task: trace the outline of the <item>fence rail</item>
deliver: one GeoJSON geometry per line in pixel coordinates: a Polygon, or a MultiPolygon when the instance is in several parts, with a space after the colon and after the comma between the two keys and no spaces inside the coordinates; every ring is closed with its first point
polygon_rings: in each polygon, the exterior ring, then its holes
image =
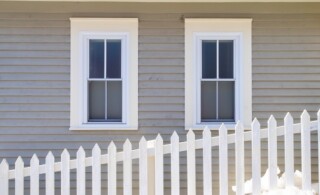
{"type": "MultiPolygon", "coordinates": [[[[261,194],[261,139],[268,138],[268,164],[270,189],[277,188],[277,138],[284,135],[285,147],[285,170],[286,176],[285,185],[291,188],[294,184],[293,178],[294,172],[294,142],[293,135],[300,133],[301,139],[302,190],[311,194],[311,142],[310,137],[311,131],[318,131],[318,140],[320,140],[320,111],[316,121],[311,121],[308,112],[304,111],[301,116],[301,122],[294,124],[292,117],[289,112],[284,119],[284,126],[278,126],[275,118],[271,116],[268,121],[268,128],[260,130],[260,122],[254,118],[250,131],[245,131],[240,121],[235,125],[235,134],[228,134],[226,127],[222,124],[219,130],[219,136],[212,137],[209,127],[203,128],[203,139],[195,139],[194,131],[188,130],[186,142],[180,142],[178,134],[174,131],[169,144],[164,145],[162,138],[159,134],[155,140],[147,141],[143,136],[139,143],[139,148],[133,149],[130,141],[126,140],[123,146],[123,151],[117,152],[116,145],[112,142],[108,145],[108,154],[101,154],[101,149],[97,144],[92,148],[92,157],[87,157],[84,149],[80,146],[76,159],[70,159],[69,152],[65,149],[61,155],[61,162],[55,162],[55,158],[50,151],[46,157],[45,164],[40,165],[36,153],[30,161],[30,167],[25,167],[23,159],[19,156],[15,163],[15,169],[9,170],[9,166],[5,158],[0,165],[0,184],[1,194],[9,195],[9,180],[15,180],[14,190],[16,195],[23,195],[25,187],[24,178],[30,176],[30,194],[39,195],[39,174],[45,174],[45,190],[47,195],[55,195],[55,172],[61,172],[61,195],[70,195],[70,170],[76,169],[77,181],[76,187],[78,195],[84,195],[86,191],[86,167],[92,167],[92,194],[101,195],[101,165],[108,164],[108,181],[107,186],[109,195],[117,195],[117,162],[123,162],[123,194],[128,195],[132,194],[132,159],[139,159],[139,195],[164,195],[164,169],[163,156],[169,153],[171,157],[171,194],[180,194],[180,152],[187,151],[187,189],[188,195],[196,195],[196,149],[203,149],[203,191],[205,195],[212,194],[212,146],[219,146],[219,190],[221,195],[228,194],[229,187],[228,168],[228,148],[229,144],[235,143],[236,187],[236,194],[244,195],[245,164],[244,157],[244,142],[251,141],[252,147],[252,194],[261,194]]],[[[320,164],[320,150],[318,150],[318,164],[320,164]]]]}

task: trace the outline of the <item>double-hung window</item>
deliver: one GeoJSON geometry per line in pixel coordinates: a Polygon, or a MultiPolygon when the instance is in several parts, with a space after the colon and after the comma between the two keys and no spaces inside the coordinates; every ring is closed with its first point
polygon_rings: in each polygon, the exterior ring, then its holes
{"type": "Polygon", "coordinates": [[[137,129],[137,66],[137,37],[138,23],[137,19],[129,19],[93,18],[72,18],[71,23],[71,116],[70,120],[71,130],[130,130],[137,129]]]}
{"type": "Polygon", "coordinates": [[[201,69],[199,77],[199,85],[197,88],[201,91],[197,93],[200,96],[197,107],[200,109],[199,122],[235,122],[236,115],[235,110],[235,92],[236,80],[234,72],[235,68],[235,60],[237,56],[234,55],[238,52],[234,52],[235,48],[236,39],[231,39],[231,37],[222,37],[210,36],[197,39],[200,48],[198,49],[199,64],[196,65],[201,69]]]}
{"type": "Polygon", "coordinates": [[[185,58],[186,62],[185,69],[185,128],[202,129],[208,125],[211,129],[217,129],[223,123],[233,129],[236,122],[241,121],[246,127],[250,127],[252,110],[251,101],[251,19],[185,19],[185,58]]]}
{"type": "Polygon", "coordinates": [[[88,122],[123,122],[124,120],[123,115],[125,106],[123,106],[125,94],[125,88],[122,75],[123,71],[123,63],[125,55],[122,48],[126,46],[126,36],[110,36],[98,36],[88,37],[84,40],[88,43],[86,54],[88,55],[87,87],[86,85],[88,102],[85,116],[88,122]]]}

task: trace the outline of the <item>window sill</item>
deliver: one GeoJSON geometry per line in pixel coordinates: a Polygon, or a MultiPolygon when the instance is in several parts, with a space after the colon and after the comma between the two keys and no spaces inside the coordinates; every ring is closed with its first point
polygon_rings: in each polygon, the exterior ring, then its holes
{"type": "Polygon", "coordinates": [[[136,126],[130,126],[126,124],[123,124],[119,123],[117,124],[84,124],[77,126],[71,126],[69,129],[69,130],[74,131],[86,131],[88,130],[93,131],[97,130],[98,131],[104,130],[113,131],[118,130],[138,130],[138,127],[136,126]]]}
{"type": "MultiPolygon", "coordinates": [[[[222,122],[218,122],[216,123],[202,123],[196,124],[192,126],[187,126],[186,125],[185,130],[193,129],[191,130],[205,130],[203,129],[207,126],[210,130],[219,130],[219,129],[222,124],[222,122]]],[[[235,128],[236,123],[234,122],[227,122],[223,123],[225,125],[228,130],[234,130],[235,128]]]]}

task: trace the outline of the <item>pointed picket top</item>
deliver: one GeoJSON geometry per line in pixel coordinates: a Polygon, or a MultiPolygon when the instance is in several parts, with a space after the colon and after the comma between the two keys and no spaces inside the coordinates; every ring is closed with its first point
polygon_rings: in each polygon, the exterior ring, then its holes
{"type": "Polygon", "coordinates": [[[276,126],[276,120],[274,116],[272,115],[271,115],[268,120],[268,126],[272,125],[270,126],[276,126]]]}
{"type": "Polygon", "coordinates": [[[146,144],[145,145],[148,143],[147,142],[144,136],[142,136],[139,142],[139,146],[142,145],[146,144]]]}
{"type": "Polygon", "coordinates": [[[159,134],[158,134],[155,141],[155,144],[162,143],[163,143],[163,139],[161,135],[159,134]]]}
{"type": "Polygon", "coordinates": [[[239,120],[236,124],[235,129],[236,132],[238,132],[242,133],[244,129],[243,125],[239,120]]]}
{"type": "Polygon", "coordinates": [[[305,121],[310,121],[310,116],[307,110],[306,109],[302,112],[301,116],[301,120],[302,122],[305,121]]]}
{"type": "Polygon", "coordinates": [[[108,151],[111,150],[116,150],[116,146],[113,141],[111,141],[108,147],[108,151]]]}
{"type": "Polygon", "coordinates": [[[291,114],[290,113],[289,111],[284,118],[284,122],[287,123],[293,123],[293,118],[291,114]]]}
{"type": "Polygon", "coordinates": [[[260,123],[258,119],[256,118],[255,117],[251,125],[253,131],[255,129],[260,129],[260,123]]]}
{"type": "Polygon", "coordinates": [[[67,149],[64,149],[62,153],[61,154],[61,159],[64,159],[67,160],[65,159],[69,160],[70,159],[70,155],[67,149]]]}
{"type": "Polygon", "coordinates": [[[227,129],[224,123],[222,123],[219,129],[219,131],[227,131],[227,129]]]}
{"type": "Polygon", "coordinates": [[[202,134],[203,134],[203,137],[211,137],[211,130],[207,127],[209,126],[205,126],[204,130],[202,134]]]}
{"type": "Polygon", "coordinates": [[[54,156],[52,152],[50,151],[49,151],[46,157],[46,162],[49,161],[54,161],[54,156]]]}
{"type": "Polygon", "coordinates": [[[93,148],[92,151],[92,153],[101,153],[101,149],[99,145],[99,144],[96,143],[93,148]]]}
{"type": "Polygon", "coordinates": [[[123,145],[123,148],[126,149],[131,149],[132,147],[132,145],[129,139],[126,139],[123,145]]]}
{"type": "Polygon", "coordinates": [[[23,160],[21,156],[19,156],[15,162],[15,166],[24,166],[24,164],[23,160]]]}
{"type": "Polygon", "coordinates": [[[35,154],[34,154],[31,159],[30,162],[31,166],[39,166],[39,159],[37,155],[35,154]]]}
{"type": "Polygon", "coordinates": [[[85,153],[85,151],[83,147],[81,146],[80,146],[77,152],[77,155],[79,155],[83,153],[85,153]]]}
{"type": "Polygon", "coordinates": [[[189,129],[188,133],[187,134],[187,139],[195,139],[195,135],[192,129],[189,129]]]}
{"type": "Polygon", "coordinates": [[[320,118],[320,108],[317,113],[317,117],[320,118]]]}
{"type": "Polygon", "coordinates": [[[0,173],[1,171],[2,170],[7,170],[9,167],[9,165],[6,159],[3,159],[0,165],[0,173]]]}
{"type": "Polygon", "coordinates": [[[171,142],[178,140],[179,142],[179,137],[176,131],[175,130],[172,134],[171,139],[170,137],[171,142]]]}
{"type": "Polygon", "coordinates": [[[1,193],[4,195],[9,195],[9,165],[6,160],[7,159],[3,159],[0,165],[0,185],[1,193]]]}
{"type": "Polygon", "coordinates": [[[36,154],[34,154],[31,159],[30,162],[31,166],[33,163],[34,165],[39,164],[39,160],[36,154]]]}

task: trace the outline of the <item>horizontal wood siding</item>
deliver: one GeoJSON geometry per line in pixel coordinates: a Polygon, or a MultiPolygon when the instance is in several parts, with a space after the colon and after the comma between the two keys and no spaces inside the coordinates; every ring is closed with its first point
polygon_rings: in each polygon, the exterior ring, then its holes
{"type": "MultiPolygon", "coordinates": [[[[64,148],[68,149],[73,159],[76,155],[76,150],[81,144],[89,154],[95,143],[99,143],[104,153],[112,139],[120,150],[125,139],[129,137],[133,144],[133,148],[137,148],[138,142],[143,134],[148,139],[154,139],[158,133],[162,133],[165,144],[170,140],[170,136],[175,129],[185,140],[184,119],[184,25],[183,18],[193,17],[202,18],[228,17],[253,18],[253,116],[258,117],[264,127],[270,114],[274,114],[276,118],[283,118],[288,110],[298,122],[302,110],[307,108],[313,120],[320,104],[320,11],[320,4],[279,4],[229,4],[133,4],[129,5],[109,3],[67,3],[8,3],[0,2],[0,158],[7,158],[12,168],[17,156],[22,156],[27,164],[33,153],[37,153],[41,164],[50,149],[58,157],[64,148]],[[70,91],[70,17],[139,17],[139,131],[69,131],[70,91]],[[267,11],[261,12],[265,5],[267,11]],[[87,10],[85,5],[90,5],[87,10]]],[[[170,193],[170,158],[164,157],[165,194],[170,193]]],[[[185,153],[181,155],[181,193],[186,195],[186,162],[185,153]]],[[[213,169],[214,192],[218,191],[218,171],[217,160],[218,148],[213,148],[213,169]]],[[[202,163],[200,157],[197,161],[197,193],[202,193],[202,163]]],[[[137,162],[134,161],[133,186],[136,194],[138,183],[137,162]]],[[[231,186],[235,172],[234,161],[230,161],[230,182],[231,186]]],[[[75,194],[75,176],[72,172],[71,179],[72,194],[75,194]]],[[[233,145],[230,146],[229,157],[234,160],[233,145]]],[[[264,150],[261,161],[267,163],[267,154],[264,150]]],[[[246,152],[246,163],[250,163],[252,157],[246,152]]],[[[250,168],[247,168],[246,178],[250,177],[250,168]]],[[[263,142],[261,147],[265,150],[267,145],[263,142]]],[[[101,176],[106,183],[107,174],[101,176]]],[[[197,151],[196,155],[200,156],[203,151],[197,151]]],[[[317,151],[313,149],[312,156],[316,155],[317,151]]],[[[316,166],[316,159],[312,159],[313,165],[316,166]]],[[[278,161],[282,164],[284,160],[281,157],[278,161]]],[[[283,156],[283,149],[277,153],[283,156]]],[[[296,137],[297,147],[301,148],[296,137]]],[[[106,172],[107,168],[103,166],[102,171],[106,172]]],[[[280,148],[284,139],[280,139],[280,148]]],[[[244,148],[250,148],[249,142],[244,148]]],[[[117,191],[121,194],[121,185],[117,191]]],[[[318,148],[314,143],[311,148],[318,148]]],[[[298,169],[301,163],[297,160],[298,169]]],[[[202,135],[199,131],[196,136],[202,135]]],[[[117,177],[121,179],[121,173],[117,177]]]]}

